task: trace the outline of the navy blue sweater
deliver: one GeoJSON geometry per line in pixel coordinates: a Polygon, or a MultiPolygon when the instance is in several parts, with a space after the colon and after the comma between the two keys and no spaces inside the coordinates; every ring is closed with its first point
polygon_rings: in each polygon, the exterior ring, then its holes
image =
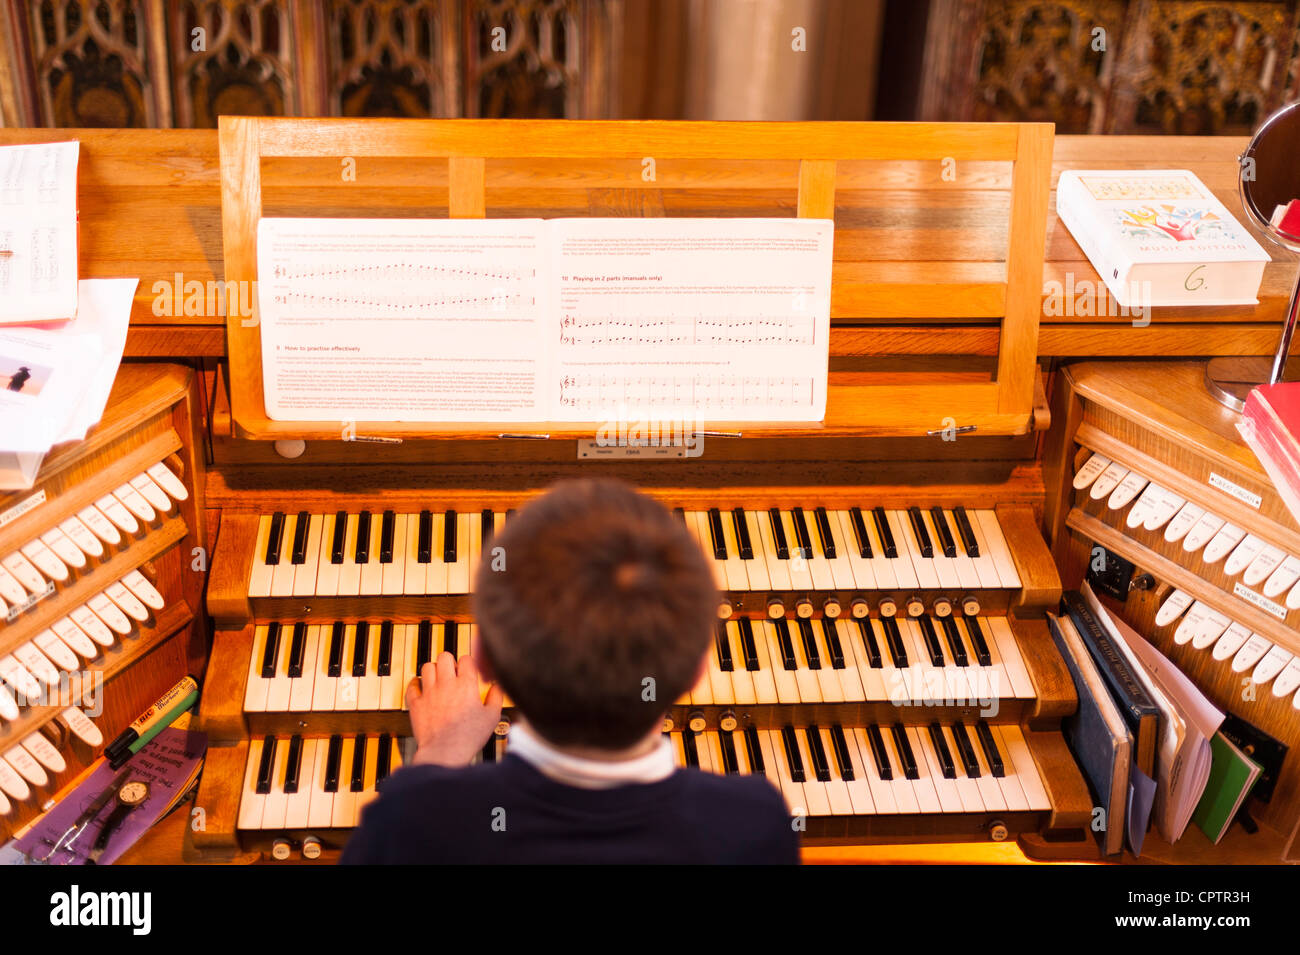
{"type": "Polygon", "coordinates": [[[538,863],[682,863],[797,864],[799,841],[780,793],[762,777],[718,775],[696,770],[678,770],[662,781],[600,790],[579,789],[547,778],[519,757],[507,754],[501,762],[455,769],[424,765],[403,767],[380,784],[380,797],[367,807],[342,856],[343,864],[538,863]]]}

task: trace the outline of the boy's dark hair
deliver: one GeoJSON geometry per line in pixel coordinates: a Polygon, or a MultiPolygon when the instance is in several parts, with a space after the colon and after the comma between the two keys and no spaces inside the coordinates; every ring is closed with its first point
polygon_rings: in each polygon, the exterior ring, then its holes
{"type": "Polygon", "coordinates": [[[666,508],[622,482],[605,479],[563,481],[518,511],[485,549],[475,579],[474,609],[483,655],[502,688],[541,736],[556,745],[579,745],[612,750],[630,747],[649,733],[669,706],[691,688],[713,631],[718,594],[698,543],[666,508]],[[493,570],[493,552],[499,546],[505,569],[493,570]]]}

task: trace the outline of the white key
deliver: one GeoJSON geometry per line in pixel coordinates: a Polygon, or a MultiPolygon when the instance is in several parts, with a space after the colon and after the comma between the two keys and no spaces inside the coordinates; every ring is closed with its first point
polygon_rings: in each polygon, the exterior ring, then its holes
{"type": "Polygon", "coordinates": [[[367,559],[360,566],[360,595],[380,595],[383,590],[385,565],[380,563],[381,537],[381,517],[379,513],[371,512],[368,543],[366,551],[367,559]]]}
{"type": "Polygon", "coordinates": [[[253,830],[261,828],[262,817],[266,796],[256,792],[257,777],[263,748],[263,740],[260,736],[250,740],[248,758],[237,818],[237,829],[253,830]]]}
{"type": "Polygon", "coordinates": [[[862,761],[853,730],[850,728],[843,731],[850,762],[853,770],[854,779],[847,784],[854,815],[875,815],[877,811],[873,800],[866,770],[862,761]]]}
{"type": "Polygon", "coordinates": [[[1256,587],[1262,582],[1271,577],[1285,559],[1285,552],[1274,546],[1265,544],[1246,569],[1243,581],[1247,586],[1256,587]]]}
{"type": "Polygon", "coordinates": [[[731,513],[726,510],[720,510],[720,517],[723,533],[723,538],[728,557],[724,564],[724,571],[728,589],[744,591],[754,589],[749,582],[748,568],[752,561],[745,561],[740,556],[739,542],[736,536],[734,523],[731,513]]]}
{"type": "Polygon", "coordinates": [[[895,529],[894,533],[901,558],[905,554],[910,560],[921,588],[930,589],[938,589],[940,583],[933,559],[922,556],[920,545],[913,530],[907,511],[892,510],[888,512],[895,529]]]}
{"type": "Polygon", "coordinates": [[[1031,752],[1019,726],[1010,723],[992,727],[996,739],[1000,732],[999,747],[1005,758],[1009,753],[1014,764],[1017,780],[1021,785],[1029,802],[1030,810],[1048,810],[1052,808],[1031,752]]]}
{"type": "Polygon", "coordinates": [[[1094,500],[1101,500],[1108,497],[1121,480],[1128,475],[1130,469],[1117,462],[1112,462],[1092,484],[1089,490],[1090,497],[1094,500]]]}
{"type": "Polygon", "coordinates": [[[356,804],[358,794],[352,791],[350,786],[355,746],[354,736],[346,735],[342,739],[341,757],[339,763],[338,791],[334,794],[331,827],[351,827],[355,825],[357,809],[356,804]]]}
{"type": "Polygon", "coordinates": [[[800,695],[794,671],[785,669],[778,639],[775,621],[754,621],[756,642],[760,637],[760,630],[767,649],[769,671],[772,675],[778,703],[800,703],[800,695]]]}
{"type": "Polygon", "coordinates": [[[317,741],[317,752],[310,784],[310,797],[307,821],[308,828],[322,828],[331,826],[334,794],[325,790],[328,761],[329,740],[322,738],[317,741]]]}
{"type": "Polygon", "coordinates": [[[302,739],[297,791],[286,795],[284,814],[284,827],[291,830],[307,827],[312,793],[312,782],[315,777],[315,766],[318,750],[323,750],[327,744],[327,740],[302,739]]]}
{"type": "Polygon", "coordinates": [[[448,564],[443,561],[445,536],[444,531],[444,515],[440,513],[433,513],[431,519],[431,562],[427,565],[426,584],[426,593],[432,595],[448,594],[448,564]]]}
{"type": "Polygon", "coordinates": [[[87,715],[75,705],[62,711],[61,718],[75,736],[88,746],[96,748],[103,744],[103,736],[99,729],[87,715]]]}
{"type": "Polygon", "coordinates": [[[1193,601],[1192,595],[1184,591],[1174,589],[1162,604],[1155,617],[1155,624],[1159,627],[1168,626],[1180,617],[1191,605],[1193,601]]]}
{"type": "MultiPolygon", "coordinates": [[[[318,577],[321,540],[325,522],[325,514],[312,514],[308,520],[308,532],[304,550],[304,561],[294,567],[293,596],[315,596],[318,577]]],[[[292,552],[289,557],[292,566],[292,552]]]]}
{"type": "Polygon", "coordinates": [[[333,624],[320,626],[313,684],[312,711],[321,712],[333,711],[334,707],[338,678],[330,676],[328,671],[331,645],[333,638],[333,624]]]}
{"type": "Polygon", "coordinates": [[[48,772],[55,774],[65,771],[67,767],[66,761],[59,752],[41,732],[34,732],[25,737],[21,744],[24,749],[48,772]]]}
{"type": "MultiPolygon", "coordinates": [[[[77,513],[76,518],[99,539],[102,543],[111,547],[118,545],[122,539],[121,534],[113,522],[96,506],[91,505],[85,508],[77,513]]],[[[122,508],[122,512],[134,525],[134,519],[122,508]]]]}
{"type": "Polygon", "coordinates": [[[422,595],[426,594],[427,564],[419,564],[419,531],[420,513],[406,514],[405,553],[403,592],[409,595],[422,595]]]}
{"type": "Polygon", "coordinates": [[[920,813],[939,813],[944,811],[933,776],[930,759],[926,756],[924,735],[916,726],[906,726],[904,730],[910,744],[917,770],[917,778],[910,782],[920,813]]]}
{"type": "Polygon", "coordinates": [[[842,691],[837,671],[833,669],[822,620],[833,627],[834,621],[824,619],[801,621],[801,629],[805,623],[811,631],[813,643],[817,648],[821,665],[820,669],[814,671],[817,678],[822,700],[826,702],[843,702],[842,691]]]}
{"type": "MultiPolygon", "coordinates": [[[[836,671],[841,687],[841,699],[850,702],[864,701],[868,699],[863,678],[863,671],[870,669],[865,662],[859,663],[857,653],[860,637],[857,624],[865,623],[865,620],[851,621],[841,618],[833,622],[843,655],[845,664],[844,668],[836,671]]],[[[870,681],[873,688],[881,689],[879,674],[872,674],[874,681],[870,681]]]]}
{"type": "Polygon", "coordinates": [[[1264,588],[1264,595],[1270,598],[1274,598],[1290,588],[1300,579],[1300,560],[1293,556],[1288,555],[1266,581],[1264,588]]]}
{"type": "MultiPolygon", "coordinates": [[[[95,501],[93,506],[100,512],[117,528],[123,533],[129,535],[136,534],[140,526],[138,521],[116,496],[108,494],[95,501]]],[[[92,529],[99,533],[98,529],[92,524],[92,529]]],[[[83,510],[79,516],[86,514],[83,510]]]]}
{"type": "Polygon", "coordinates": [[[986,811],[1006,811],[1008,807],[999,782],[993,775],[975,726],[968,724],[965,728],[980,774],[976,780],[986,811]]]}
{"type": "MultiPolygon", "coordinates": [[[[1029,801],[1015,771],[1015,766],[1003,742],[998,726],[989,723],[989,729],[1002,760],[1004,775],[996,778],[1008,811],[1026,811],[1030,809],[1029,801]]],[[[982,758],[983,751],[979,750],[982,758]]]]}
{"type": "Polygon", "coordinates": [[[1225,661],[1234,656],[1250,637],[1250,633],[1246,628],[1232,625],[1224,634],[1215,645],[1212,654],[1213,658],[1218,661],[1225,661]]]}
{"type": "Polygon", "coordinates": [[[5,758],[0,757],[0,791],[16,802],[22,802],[30,797],[31,792],[25,780],[5,758]]]}
{"type": "MultiPolygon", "coordinates": [[[[949,558],[943,553],[942,538],[934,521],[933,516],[928,509],[922,508],[921,512],[922,522],[931,540],[933,557],[933,564],[941,586],[948,588],[953,588],[965,586],[958,578],[956,569],[955,558],[949,558]]],[[[957,537],[955,524],[951,524],[949,528],[955,539],[957,537]]]]}
{"type": "Polygon", "coordinates": [[[1017,590],[1022,586],[1013,556],[1002,533],[996,514],[993,510],[981,509],[969,512],[980,524],[982,537],[987,544],[1003,587],[1017,590]]]}
{"type": "MultiPolygon", "coordinates": [[[[887,726],[882,725],[878,728],[893,772],[893,778],[888,783],[893,792],[897,808],[900,813],[916,813],[921,811],[917,797],[911,781],[906,778],[903,767],[903,762],[896,745],[891,729],[887,726]]],[[[919,759],[913,750],[914,759],[919,759]]]]}
{"type": "MultiPolygon", "coordinates": [[[[406,551],[407,515],[402,513],[394,513],[393,520],[392,561],[382,565],[382,594],[389,596],[397,596],[403,593],[406,574],[406,551]]],[[[472,556],[472,566],[477,566],[478,551],[475,547],[472,556]]],[[[476,537],[480,532],[479,522],[473,521],[473,532],[476,537]]],[[[382,532],[382,514],[379,526],[382,532]]]]}
{"type": "Polygon", "coordinates": [[[919,576],[912,558],[911,551],[905,539],[902,524],[906,522],[906,515],[893,510],[885,509],[886,524],[891,531],[898,557],[888,561],[894,572],[898,587],[908,589],[921,586],[919,576]]]}
{"type": "Polygon", "coordinates": [[[851,590],[855,588],[874,588],[874,574],[859,584],[854,559],[863,566],[864,573],[870,574],[869,564],[863,561],[851,528],[846,529],[840,515],[848,518],[848,512],[828,509],[826,515],[837,545],[836,558],[829,561],[833,580],[836,588],[842,590],[851,590]]]}
{"type": "Polygon", "coordinates": [[[362,566],[356,562],[356,551],[359,527],[359,513],[348,513],[346,520],[346,529],[344,546],[343,563],[339,565],[337,596],[356,596],[360,594],[360,586],[362,566]]]}
{"type": "Polygon", "coordinates": [[[1185,499],[1171,491],[1162,488],[1160,493],[1156,495],[1143,523],[1144,529],[1154,532],[1165,526],[1171,519],[1186,503],[1185,499]]]}
{"type": "Polygon", "coordinates": [[[288,674],[294,624],[280,625],[275,657],[274,675],[268,680],[267,695],[267,711],[278,713],[288,711],[292,688],[292,680],[288,674]]]}
{"type": "Polygon", "coordinates": [[[170,469],[164,462],[160,462],[147,469],[146,473],[157,482],[166,493],[173,499],[177,501],[184,501],[190,496],[184,484],[170,469]]]}
{"type": "MultiPolygon", "coordinates": [[[[774,665],[770,653],[768,635],[769,627],[767,621],[749,621],[759,665],[759,669],[751,674],[753,681],[755,700],[758,704],[774,704],[778,702],[778,694],[773,669],[774,665]]],[[[736,624],[739,631],[743,625],[737,620],[736,624]]]]}
{"type": "Polygon", "coordinates": [[[357,710],[358,694],[358,679],[353,673],[353,659],[355,654],[356,636],[356,623],[346,623],[344,627],[343,653],[341,660],[341,672],[338,679],[334,702],[334,710],[350,712],[357,710]]]}
{"type": "Polygon", "coordinates": [[[392,636],[389,675],[380,677],[379,708],[386,710],[400,710],[403,706],[405,690],[409,680],[404,671],[404,664],[407,658],[406,646],[409,632],[410,639],[414,639],[415,626],[398,623],[392,625],[392,636]]]}
{"type": "Polygon", "coordinates": [[[29,598],[29,594],[16,578],[0,565],[0,596],[14,606],[23,605],[29,598]]]}
{"type": "Polygon", "coordinates": [[[381,634],[381,625],[373,622],[369,628],[364,657],[365,673],[357,679],[357,709],[366,711],[379,709],[381,679],[378,674],[379,645],[381,634]]]}
{"type": "Polygon", "coordinates": [[[146,473],[140,473],[130,480],[130,486],[137,492],[157,511],[163,513],[169,513],[173,508],[172,501],[158,484],[146,473]]]}
{"type": "Polygon", "coordinates": [[[64,565],[77,569],[85,568],[87,561],[87,556],[78,545],[60,529],[56,527],[51,529],[41,536],[41,542],[47,546],[64,565]]]}
{"type": "Polygon", "coordinates": [[[768,549],[764,546],[760,526],[760,516],[756,511],[745,510],[744,515],[754,559],[745,562],[751,589],[758,591],[767,591],[774,587],[768,565],[768,549]]]}
{"type": "Polygon", "coordinates": [[[833,815],[827,784],[818,780],[814,771],[806,734],[803,728],[796,728],[793,734],[801,760],[804,772],[804,793],[810,815],[818,817],[833,815]]]}
{"type": "Polygon", "coordinates": [[[139,622],[143,622],[149,619],[149,613],[147,609],[119,580],[105,588],[104,594],[122,611],[129,617],[139,622]]]}
{"type": "Polygon", "coordinates": [[[469,556],[470,532],[475,515],[460,512],[457,516],[456,526],[457,536],[457,559],[455,563],[448,565],[448,594],[469,594],[471,569],[469,556]]]}
{"type": "Polygon", "coordinates": [[[35,787],[42,787],[48,784],[49,780],[48,774],[26,749],[20,746],[15,746],[5,751],[3,755],[4,760],[18,772],[26,782],[35,787]]]}
{"type": "Polygon", "coordinates": [[[1285,667],[1293,660],[1294,655],[1279,646],[1273,646],[1265,655],[1256,666],[1252,674],[1252,681],[1258,685],[1265,685],[1282,672],[1285,667]]]}
{"type": "MultiPolygon", "coordinates": [[[[341,564],[332,563],[334,534],[336,517],[334,513],[322,515],[322,525],[317,560],[317,577],[313,593],[317,596],[337,596],[341,564]]],[[[418,593],[423,593],[422,588],[418,593]]]]}
{"type": "Polygon", "coordinates": [[[94,648],[94,644],[107,648],[113,646],[117,639],[99,616],[83,605],[70,612],[69,616],[56,621],[50,626],[58,637],[78,652],[86,656],[85,650],[90,650],[89,660],[100,652],[94,648]]]}
{"type": "Polygon", "coordinates": [[[767,776],[781,791],[786,803],[788,811],[792,814],[806,815],[807,811],[801,784],[796,784],[791,781],[783,752],[780,748],[779,734],[774,731],[759,730],[758,734],[767,776]]]}
{"type": "Polygon", "coordinates": [[[733,700],[736,705],[750,706],[757,702],[754,686],[753,673],[746,668],[738,620],[733,619],[720,623],[731,651],[733,670],[726,674],[730,679],[733,700]]]}
{"type": "Polygon", "coordinates": [[[110,494],[119,501],[133,516],[146,525],[156,520],[157,514],[152,505],[137,491],[128,484],[123,484],[113,490],[110,494]]]}
{"type": "Polygon", "coordinates": [[[1266,545],[1261,539],[1250,534],[1246,534],[1239,544],[1232,550],[1225,561],[1224,572],[1229,577],[1236,576],[1246,570],[1259,555],[1266,545]]]}
{"type": "Polygon", "coordinates": [[[1206,546],[1203,555],[1203,560],[1208,564],[1215,564],[1241,543],[1245,535],[1244,529],[1225,523],[1206,546]]]}
{"type": "MultiPolygon", "coordinates": [[[[41,650],[35,642],[27,642],[18,646],[13,652],[14,658],[46,688],[57,687],[59,683],[59,671],[53,662],[41,650]]],[[[64,659],[71,659],[73,670],[77,665],[75,656],[64,647],[64,659]]],[[[41,633],[50,633],[48,630],[41,633]]]]}
{"type": "Polygon", "coordinates": [[[1274,696],[1280,698],[1291,694],[1300,688],[1300,658],[1293,658],[1279,674],[1273,683],[1272,692],[1274,696]]]}
{"type": "Polygon", "coordinates": [[[293,544],[297,529],[298,516],[295,512],[284,516],[282,528],[280,553],[278,562],[271,567],[271,582],[270,597],[288,597],[293,595],[296,572],[296,567],[292,562],[293,544]]]}
{"type": "Polygon", "coordinates": [[[1253,669],[1256,665],[1273,646],[1271,642],[1258,634],[1252,634],[1233,658],[1232,670],[1239,673],[1253,669]]]}
{"type": "Polygon", "coordinates": [[[376,786],[378,755],[378,736],[367,736],[365,756],[362,791],[356,794],[355,819],[359,822],[361,812],[364,807],[375,799],[378,795],[376,786]]]}
{"type": "Polygon", "coordinates": [[[804,734],[810,738],[815,735],[820,743],[829,767],[831,778],[825,785],[832,815],[853,815],[853,803],[847,781],[842,778],[829,729],[820,726],[814,734],[811,728],[804,734]]]}
{"type": "MultiPolygon", "coordinates": [[[[95,645],[85,633],[68,618],[63,618],[53,624],[50,630],[44,631],[35,638],[38,645],[51,656],[60,655],[55,645],[61,645],[69,652],[74,651],[86,660],[94,659],[99,653],[95,645]]],[[[72,665],[64,667],[65,671],[70,672],[77,670],[80,666],[74,655],[72,665]]],[[[66,656],[61,658],[66,663],[66,656]]]]}
{"type": "MultiPolygon", "coordinates": [[[[706,657],[706,671],[710,686],[710,691],[715,704],[731,704],[736,702],[731,673],[722,670],[718,649],[718,633],[721,629],[724,640],[726,636],[725,622],[719,621],[715,624],[714,638],[710,643],[706,657]]],[[[736,659],[733,651],[733,666],[736,659]]]]}
{"type": "MultiPolygon", "coordinates": [[[[870,540],[873,556],[869,560],[877,587],[884,590],[890,590],[899,585],[898,570],[895,569],[901,564],[900,560],[887,557],[883,541],[876,523],[872,509],[863,507],[863,522],[870,540]]],[[[907,572],[912,573],[909,565],[907,572]]]]}
{"type": "Polygon", "coordinates": [[[1164,539],[1171,544],[1182,540],[1190,530],[1206,513],[1203,508],[1191,502],[1187,502],[1178,511],[1170,521],[1164,532],[1164,539]]]}
{"type": "Polygon", "coordinates": [[[1075,490],[1083,490],[1089,487],[1112,463],[1108,457],[1094,452],[1075,473],[1072,484],[1075,490]]]}
{"type": "Polygon", "coordinates": [[[266,701],[270,680],[262,677],[262,667],[268,636],[268,626],[264,624],[255,626],[252,648],[249,657],[249,667],[243,704],[243,711],[253,713],[267,712],[266,701]]]}
{"type": "MultiPolygon", "coordinates": [[[[935,792],[942,813],[957,813],[965,811],[957,790],[956,781],[945,777],[927,727],[909,727],[909,735],[919,769],[929,781],[935,792]]],[[[869,757],[869,753],[864,753],[864,757],[869,757]]]]}
{"type": "Polygon", "coordinates": [[[276,743],[272,767],[270,791],[265,796],[260,827],[266,829],[279,829],[284,827],[286,809],[288,797],[283,788],[283,784],[287,771],[290,740],[286,738],[278,738],[276,743]]]}
{"type": "Polygon", "coordinates": [[[131,570],[122,579],[122,583],[143,603],[150,608],[156,610],[162,610],[165,604],[164,598],[152,584],[137,570],[131,570]]]}
{"type": "Polygon", "coordinates": [[[810,564],[811,554],[801,552],[798,538],[795,532],[792,512],[782,509],[779,514],[790,557],[787,563],[793,588],[797,590],[812,590],[815,586],[810,564]]]}
{"type": "Polygon", "coordinates": [[[46,577],[58,582],[64,582],[68,580],[70,575],[66,565],[41,540],[37,539],[29,542],[20,549],[22,553],[46,577]]]}
{"type": "Polygon", "coordinates": [[[265,597],[270,595],[273,577],[274,567],[265,563],[265,557],[270,535],[271,515],[264,514],[258,517],[258,529],[255,539],[248,591],[249,597],[265,597]]]}
{"type": "Polygon", "coordinates": [[[317,625],[306,626],[303,645],[302,662],[302,675],[298,677],[290,677],[290,688],[288,709],[292,712],[311,711],[314,693],[321,627],[317,625]]]}
{"type": "MultiPolygon", "coordinates": [[[[120,635],[128,635],[132,629],[129,619],[102,593],[96,595],[89,600],[86,605],[109,629],[120,635]]],[[[81,625],[76,616],[77,611],[73,611],[73,619],[81,625]]]]}
{"type": "Polygon", "coordinates": [[[729,589],[724,564],[716,559],[712,548],[710,532],[706,513],[701,511],[685,511],[684,515],[688,532],[696,541],[701,553],[710,569],[715,587],[722,591],[729,589]]]}
{"type": "Polygon", "coordinates": [[[1029,676],[1018,650],[1018,645],[1005,617],[993,617],[981,618],[981,624],[987,624],[984,628],[987,642],[991,643],[989,636],[990,632],[997,642],[999,654],[1002,658],[1013,695],[1017,698],[1034,698],[1035,694],[1032,681],[1029,676]]]}
{"type": "Polygon", "coordinates": [[[859,755],[859,761],[864,773],[875,809],[877,815],[893,815],[899,813],[894,786],[880,776],[879,770],[865,729],[860,727],[851,729],[846,727],[844,731],[850,747],[856,744],[859,755]]]}
{"type": "Polygon", "coordinates": [[[979,787],[976,781],[967,775],[960,751],[957,746],[952,727],[945,724],[942,729],[948,749],[956,769],[956,784],[959,797],[962,801],[964,812],[981,812],[985,809],[979,787]]]}
{"type": "Polygon", "coordinates": [[[14,691],[19,702],[25,706],[35,705],[43,701],[43,693],[40,682],[11,654],[0,655],[0,676],[14,691]]]}
{"type": "Polygon", "coordinates": [[[1116,486],[1107,499],[1107,507],[1112,510],[1118,510],[1128,505],[1147,485],[1148,479],[1144,476],[1131,470],[1116,486]]]}
{"type": "Polygon", "coordinates": [[[1206,511],[1187,533],[1182,542],[1183,550],[1188,553],[1195,553],[1208,545],[1211,541],[1225,525],[1225,519],[1206,511]]]}
{"type": "MultiPolygon", "coordinates": [[[[14,552],[3,558],[0,563],[32,595],[44,594],[48,588],[45,580],[32,564],[22,553],[14,552]]],[[[22,601],[10,601],[17,604],[22,601]]]]}

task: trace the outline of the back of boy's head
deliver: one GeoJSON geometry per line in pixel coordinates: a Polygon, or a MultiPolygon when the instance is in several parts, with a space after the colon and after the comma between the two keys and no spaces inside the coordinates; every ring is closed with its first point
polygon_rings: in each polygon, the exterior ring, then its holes
{"type": "Polygon", "coordinates": [[[712,635],[718,594],[698,543],[666,508],[623,483],[603,478],[562,482],[518,511],[485,550],[475,581],[474,609],[483,654],[502,688],[541,736],[554,744],[617,750],[636,744],[656,726],[667,708],[691,688],[712,635]]]}

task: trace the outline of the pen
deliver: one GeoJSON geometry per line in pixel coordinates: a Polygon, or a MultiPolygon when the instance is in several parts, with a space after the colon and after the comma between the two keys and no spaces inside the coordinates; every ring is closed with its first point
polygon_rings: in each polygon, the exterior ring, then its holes
{"type": "Polygon", "coordinates": [[[105,749],[104,755],[114,769],[120,767],[181,713],[190,707],[198,699],[198,684],[193,677],[187,675],[170,689],[136,720],[105,749]]]}

